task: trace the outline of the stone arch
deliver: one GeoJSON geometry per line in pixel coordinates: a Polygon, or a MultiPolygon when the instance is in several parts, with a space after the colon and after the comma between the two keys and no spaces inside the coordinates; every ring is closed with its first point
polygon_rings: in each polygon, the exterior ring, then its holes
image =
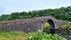
{"type": "MultiPolygon", "coordinates": [[[[46,21],[45,22],[43,25],[43,27],[45,23],[48,22],[50,26],[50,32],[51,34],[55,33],[55,22],[51,19],[49,19],[46,21]]],[[[44,29],[44,27],[42,28],[44,29]]],[[[43,30],[43,31],[44,31],[45,30],[43,30]]]]}

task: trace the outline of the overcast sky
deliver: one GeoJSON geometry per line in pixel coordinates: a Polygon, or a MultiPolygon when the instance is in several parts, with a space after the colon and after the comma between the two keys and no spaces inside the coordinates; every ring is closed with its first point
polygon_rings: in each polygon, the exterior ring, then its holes
{"type": "Polygon", "coordinates": [[[26,11],[37,10],[44,9],[53,8],[57,8],[62,7],[71,6],[71,0],[0,0],[0,15],[3,14],[10,14],[12,12],[17,12],[18,10],[18,12],[22,11],[26,11]]]}

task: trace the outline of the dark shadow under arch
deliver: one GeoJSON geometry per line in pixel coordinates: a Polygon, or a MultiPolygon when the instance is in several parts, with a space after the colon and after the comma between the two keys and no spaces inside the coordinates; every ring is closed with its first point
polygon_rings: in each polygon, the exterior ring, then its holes
{"type": "Polygon", "coordinates": [[[48,22],[50,25],[50,29],[55,29],[55,24],[53,20],[49,19],[48,22]]]}
{"type": "Polygon", "coordinates": [[[50,25],[50,33],[53,34],[55,33],[55,24],[53,20],[49,19],[50,20],[47,20],[50,25]]]}

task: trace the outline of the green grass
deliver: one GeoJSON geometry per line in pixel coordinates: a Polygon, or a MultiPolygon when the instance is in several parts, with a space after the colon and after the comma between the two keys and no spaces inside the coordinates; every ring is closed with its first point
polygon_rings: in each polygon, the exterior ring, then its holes
{"type": "Polygon", "coordinates": [[[30,33],[26,34],[22,32],[18,31],[12,31],[10,32],[0,32],[0,40],[67,40],[67,39],[57,35],[58,34],[51,35],[53,34],[46,34],[41,31],[39,31],[35,33],[30,33]]]}
{"type": "Polygon", "coordinates": [[[9,32],[0,32],[0,40],[26,40],[27,36],[27,35],[22,32],[16,31],[13,31],[9,32]]]}

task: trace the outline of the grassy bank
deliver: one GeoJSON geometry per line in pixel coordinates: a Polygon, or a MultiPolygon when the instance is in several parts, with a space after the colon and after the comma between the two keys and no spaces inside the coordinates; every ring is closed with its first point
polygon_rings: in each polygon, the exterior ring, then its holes
{"type": "Polygon", "coordinates": [[[27,36],[25,33],[16,31],[12,31],[10,32],[0,32],[0,40],[26,40],[27,36]]]}
{"type": "Polygon", "coordinates": [[[67,39],[57,35],[58,34],[51,35],[53,34],[46,34],[41,31],[35,32],[37,33],[32,33],[26,34],[22,32],[16,31],[12,31],[10,32],[0,32],[0,40],[67,40],[67,39]]]}

